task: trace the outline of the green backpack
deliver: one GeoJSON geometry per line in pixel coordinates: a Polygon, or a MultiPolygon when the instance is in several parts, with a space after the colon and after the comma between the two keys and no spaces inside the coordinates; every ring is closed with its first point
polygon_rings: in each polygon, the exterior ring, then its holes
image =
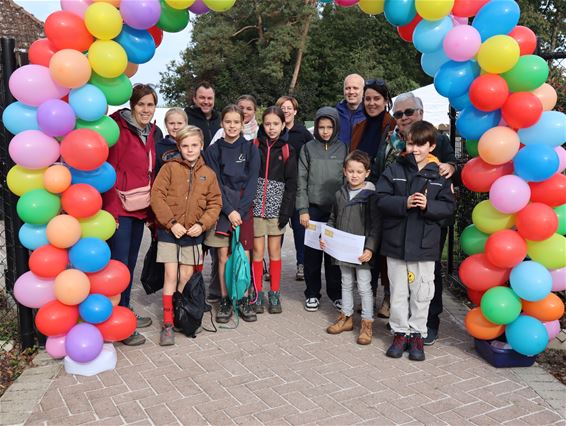
{"type": "Polygon", "coordinates": [[[239,300],[242,299],[250,284],[251,279],[250,264],[243,247],[239,240],[240,230],[239,226],[234,229],[231,244],[231,254],[226,263],[225,276],[226,284],[228,295],[231,300],[234,307],[236,307],[239,300]]]}

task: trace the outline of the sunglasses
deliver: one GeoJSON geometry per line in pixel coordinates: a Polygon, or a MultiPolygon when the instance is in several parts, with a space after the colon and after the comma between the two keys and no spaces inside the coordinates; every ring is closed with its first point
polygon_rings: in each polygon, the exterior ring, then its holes
{"type": "Polygon", "coordinates": [[[385,86],[385,81],[382,79],[371,79],[365,81],[365,87],[369,87],[374,86],[382,87],[385,86]]]}
{"type": "Polygon", "coordinates": [[[403,116],[404,115],[408,117],[412,116],[418,109],[410,108],[408,108],[403,111],[397,111],[393,113],[393,117],[396,119],[401,119],[403,116]]]}

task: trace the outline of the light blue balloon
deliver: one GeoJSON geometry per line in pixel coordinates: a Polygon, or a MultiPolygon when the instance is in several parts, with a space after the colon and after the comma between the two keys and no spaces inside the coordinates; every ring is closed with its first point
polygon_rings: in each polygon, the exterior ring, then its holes
{"type": "Polygon", "coordinates": [[[536,318],[526,315],[520,315],[516,320],[506,326],[505,334],[508,344],[517,352],[526,356],[534,356],[544,351],[548,343],[549,337],[545,326],[536,318]]]}
{"type": "Polygon", "coordinates": [[[456,127],[462,137],[466,139],[475,140],[479,140],[482,135],[488,130],[498,125],[501,119],[501,114],[500,110],[490,111],[492,112],[486,112],[478,110],[472,106],[468,106],[461,111],[456,121],[456,127]]]}
{"type": "Polygon", "coordinates": [[[481,37],[482,42],[495,35],[507,34],[511,32],[518,23],[520,15],[520,7],[514,0],[499,0],[497,1],[490,1],[479,10],[472,23],[472,26],[477,29],[481,37]]]}
{"type": "Polygon", "coordinates": [[[154,56],[156,48],[155,42],[150,33],[146,30],[138,30],[124,24],[121,33],[114,39],[125,49],[129,62],[137,64],[142,64],[148,62],[154,56]]]}
{"type": "Polygon", "coordinates": [[[48,244],[49,242],[46,235],[46,224],[42,225],[35,225],[27,223],[24,223],[21,227],[18,234],[20,242],[23,246],[29,250],[35,250],[40,247],[48,244]]]}
{"type": "Polygon", "coordinates": [[[542,115],[537,123],[530,127],[518,130],[518,134],[522,143],[526,145],[541,144],[556,147],[566,142],[566,114],[558,111],[544,111],[542,115]]]}
{"type": "Polygon", "coordinates": [[[98,192],[103,193],[113,188],[116,180],[116,173],[112,165],[106,162],[96,169],[91,171],[85,171],[69,168],[72,176],[72,184],[83,183],[93,186],[98,192]]]}
{"type": "Polygon", "coordinates": [[[74,111],[76,116],[82,120],[87,121],[96,121],[106,114],[107,106],[106,98],[103,92],[97,87],[91,84],[85,84],[84,86],[70,91],[69,99],[69,103],[74,111]]]}
{"type": "Polygon", "coordinates": [[[547,145],[529,145],[520,149],[513,159],[515,174],[519,176],[526,181],[531,182],[541,182],[551,177],[557,171],[559,164],[559,158],[554,148],[547,145]]]}
{"type": "Polygon", "coordinates": [[[461,111],[466,108],[472,105],[471,101],[469,97],[469,92],[466,92],[465,94],[458,97],[449,98],[450,105],[455,109],[458,111],[461,111]]]}
{"type": "Polygon", "coordinates": [[[431,53],[423,53],[421,56],[421,66],[424,72],[431,77],[434,77],[436,73],[442,65],[450,60],[446,55],[443,49],[441,48],[431,53]]]}
{"type": "Polygon", "coordinates": [[[26,130],[39,130],[39,127],[37,119],[37,107],[28,106],[18,101],[10,104],[4,111],[2,115],[2,121],[6,129],[11,133],[15,135],[26,130]]]}
{"type": "Polygon", "coordinates": [[[90,294],[84,301],[79,304],[79,313],[82,319],[87,322],[93,324],[98,324],[104,322],[111,316],[113,307],[112,303],[109,298],[101,294],[90,294]]]}
{"type": "Polygon", "coordinates": [[[435,75],[434,80],[434,85],[438,93],[448,98],[453,98],[461,96],[465,94],[474,80],[480,73],[480,68],[476,61],[471,60],[463,62],[449,61],[441,66],[435,75]]]}
{"type": "Polygon", "coordinates": [[[69,250],[69,259],[74,268],[78,269],[86,273],[91,273],[100,271],[109,263],[111,255],[110,248],[106,242],[98,238],[90,237],[82,238],[69,250]]]}
{"type": "Polygon", "coordinates": [[[523,261],[512,269],[510,276],[510,283],[513,290],[520,298],[532,302],[541,300],[547,296],[552,290],[552,276],[547,268],[541,264],[533,261],[523,261]]]}
{"type": "Polygon", "coordinates": [[[413,33],[413,42],[416,49],[422,53],[432,53],[443,48],[443,41],[446,35],[453,27],[453,23],[451,18],[447,16],[439,20],[433,21],[422,20],[417,25],[413,33]]]}
{"type": "Polygon", "coordinates": [[[415,17],[417,12],[416,11],[415,0],[385,0],[384,7],[384,13],[386,18],[388,22],[395,26],[403,26],[409,24],[415,17]]]}

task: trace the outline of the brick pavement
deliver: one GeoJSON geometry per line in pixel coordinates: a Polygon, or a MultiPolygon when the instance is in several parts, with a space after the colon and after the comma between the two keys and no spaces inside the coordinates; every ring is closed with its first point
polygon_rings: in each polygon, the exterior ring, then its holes
{"type": "MultiPolygon", "coordinates": [[[[237,329],[220,329],[216,334],[204,332],[194,340],[177,335],[177,344],[172,347],[159,347],[160,295],[146,296],[140,287],[133,292],[135,305],[140,314],[152,316],[154,325],[142,332],[149,340],[142,347],[128,347],[117,343],[118,364],[115,370],[92,377],[69,376],[61,368],[42,397],[34,395],[40,402],[19,420],[6,414],[12,404],[5,402],[15,394],[7,391],[0,412],[4,423],[23,422],[28,425],[45,424],[144,424],[335,425],[358,424],[384,425],[397,424],[420,425],[565,424],[564,387],[537,367],[520,370],[492,368],[475,354],[471,338],[465,332],[461,324],[464,313],[450,297],[446,297],[449,313],[443,314],[440,338],[434,346],[426,349],[427,361],[420,363],[386,358],[384,354],[391,340],[385,329],[385,320],[374,321],[374,342],[366,348],[355,343],[359,322],[357,318],[355,332],[332,336],[325,333],[325,328],[338,314],[325,297],[319,312],[309,313],[303,309],[303,283],[294,281],[294,253],[288,232],[283,257],[283,315],[262,314],[256,323],[241,323],[237,329]],[[550,386],[550,399],[542,399],[541,380],[550,386]]],[[[23,376],[14,386],[27,380],[23,376]]]]}

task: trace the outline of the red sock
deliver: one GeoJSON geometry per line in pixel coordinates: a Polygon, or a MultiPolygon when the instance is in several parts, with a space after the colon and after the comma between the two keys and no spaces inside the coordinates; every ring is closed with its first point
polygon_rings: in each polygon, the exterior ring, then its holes
{"type": "Polygon", "coordinates": [[[194,270],[197,272],[202,272],[203,270],[204,264],[199,264],[201,265],[196,265],[194,266],[194,270]]]}
{"type": "Polygon", "coordinates": [[[173,305],[172,300],[173,296],[171,295],[167,295],[163,294],[162,299],[163,306],[164,324],[172,324],[173,322],[173,305]]]}
{"type": "Polygon", "coordinates": [[[282,259],[276,260],[270,259],[269,270],[271,278],[271,290],[274,292],[279,291],[280,287],[281,274],[282,268],[282,259]]]}
{"type": "Polygon", "coordinates": [[[253,261],[252,264],[253,275],[254,285],[255,288],[258,293],[262,291],[263,285],[263,262],[264,261],[261,260],[257,261],[253,261]]]}

